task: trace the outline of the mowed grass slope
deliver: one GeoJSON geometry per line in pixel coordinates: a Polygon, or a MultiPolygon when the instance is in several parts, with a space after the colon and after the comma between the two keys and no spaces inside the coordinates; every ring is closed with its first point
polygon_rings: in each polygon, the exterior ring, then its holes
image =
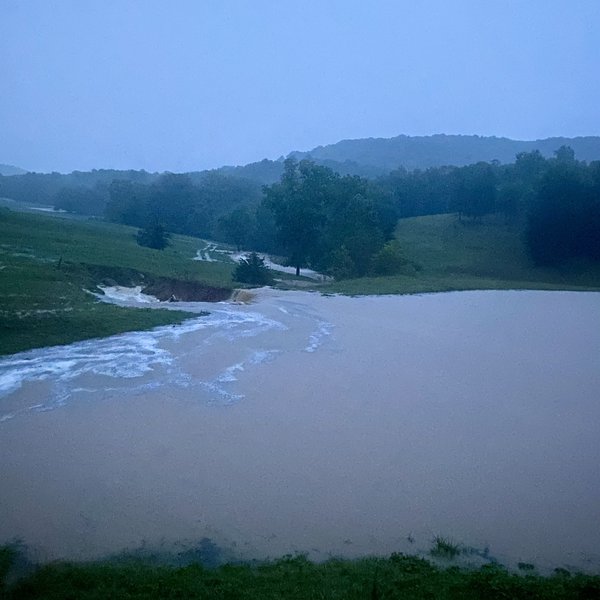
{"type": "Polygon", "coordinates": [[[489,217],[481,222],[459,221],[456,215],[437,215],[399,220],[395,235],[402,247],[402,254],[408,264],[403,273],[394,276],[365,278],[336,282],[328,286],[328,291],[350,294],[400,294],[485,289],[593,290],[600,291],[600,265],[589,263],[571,263],[555,269],[536,267],[528,255],[522,233],[523,225],[507,224],[500,217],[489,217]]]}
{"type": "Polygon", "coordinates": [[[140,247],[135,240],[136,229],[98,221],[84,221],[54,216],[39,215],[0,209],[0,355],[42,346],[70,343],[75,341],[179,322],[191,315],[180,311],[128,309],[100,303],[89,291],[103,280],[112,280],[120,284],[139,283],[154,277],[165,277],[202,282],[212,286],[231,287],[232,265],[221,262],[205,263],[191,260],[203,242],[193,238],[174,236],[172,247],[159,251],[140,247]]]}

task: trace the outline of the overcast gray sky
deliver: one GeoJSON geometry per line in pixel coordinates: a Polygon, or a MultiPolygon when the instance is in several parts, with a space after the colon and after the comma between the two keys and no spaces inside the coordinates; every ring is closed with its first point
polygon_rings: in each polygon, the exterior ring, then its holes
{"type": "Polygon", "coordinates": [[[250,162],[349,138],[452,133],[506,136],[519,139],[600,134],[600,0],[441,0],[437,1],[333,0],[199,0],[195,1],[109,0],[0,0],[0,162],[40,171],[109,168],[185,171],[250,162]]]}

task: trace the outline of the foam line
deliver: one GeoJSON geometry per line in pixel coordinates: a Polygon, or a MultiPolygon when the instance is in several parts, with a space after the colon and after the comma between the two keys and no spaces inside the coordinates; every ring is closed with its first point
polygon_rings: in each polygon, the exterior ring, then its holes
{"type": "MultiPolygon", "coordinates": [[[[154,388],[166,385],[190,386],[191,376],[182,373],[175,364],[176,358],[165,346],[164,342],[176,341],[182,336],[201,330],[213,332],[202,340],[208,346],[223,337],[229,341],[254,336],[271,329],[284,330],[285,326],[258,313],[224,310],[218,310],[209,315],[187,321],[180,325],[160,327],[150,331],[128,333],[101,339],[90,340],[68,345],[37,349],[9,356],[0,360],[0,400],[16,392],[24,385],[35,382],[48,381],[53,385],[51,397],[40,405],[39,399],[30,410],[47,410],[66,403],[73,393],[104,391],[111,390],[106,384],[97,389],[72,385],[72,380],[85,375],[98,375],[114,379],[135,379],[157,369],[163,369],[168,372],[160,374],[160,381],[142,384],[154,388]]],[[[0,403],[0,422],[13,417],[14,410],[3,413],[0,403]]],[[[223,377],[227,380],[227,371],[232,375],[239,368],[235,365],[223,371],[223,377]]],[[[257,355],[244,364],[257,364],[262,361],[261,355],[257,355]]]]}

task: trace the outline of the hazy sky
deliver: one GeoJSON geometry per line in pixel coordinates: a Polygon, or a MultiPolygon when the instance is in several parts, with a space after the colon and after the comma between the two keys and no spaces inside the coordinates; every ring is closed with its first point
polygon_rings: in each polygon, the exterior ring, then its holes
{"type": "Polygon", "coordinates": [[[456,133],[503,136],[521,139],[600,134],[600,0],[441,0],[437,1],[329,0],[199,0],[195,1],[109,0],[0,0],[0,162],[40,171],[109,168],[185,171],[250,162],[349,138],[456,133]]]}

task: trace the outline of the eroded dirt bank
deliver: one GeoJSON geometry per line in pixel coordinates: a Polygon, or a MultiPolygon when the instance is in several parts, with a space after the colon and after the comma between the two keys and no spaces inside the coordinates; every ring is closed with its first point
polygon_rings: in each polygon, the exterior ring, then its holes
{"type": "Polygon", "coordinates": [[[232,294],[232,289],[220,287],[210,286],[201,282],[180,280],[168,278],[155,278],[148,284],[143,287],[142,292],[146,294],[154,296],[162,301],[195,302],[218,302],[226,300],[230,298],[232,294]]]}
{"type": "Polygon", "coordinates": [[[142,293],[153,296],[162,301],[193,302],[219,302],[229,299],[233,292],[233,288],[213,286],[200,281],[153,276],[131,269],[123,268],[88,265],[87,269],[91,278],[100,288],[117,286],[132,287],[141,287],[142,293]]]}

